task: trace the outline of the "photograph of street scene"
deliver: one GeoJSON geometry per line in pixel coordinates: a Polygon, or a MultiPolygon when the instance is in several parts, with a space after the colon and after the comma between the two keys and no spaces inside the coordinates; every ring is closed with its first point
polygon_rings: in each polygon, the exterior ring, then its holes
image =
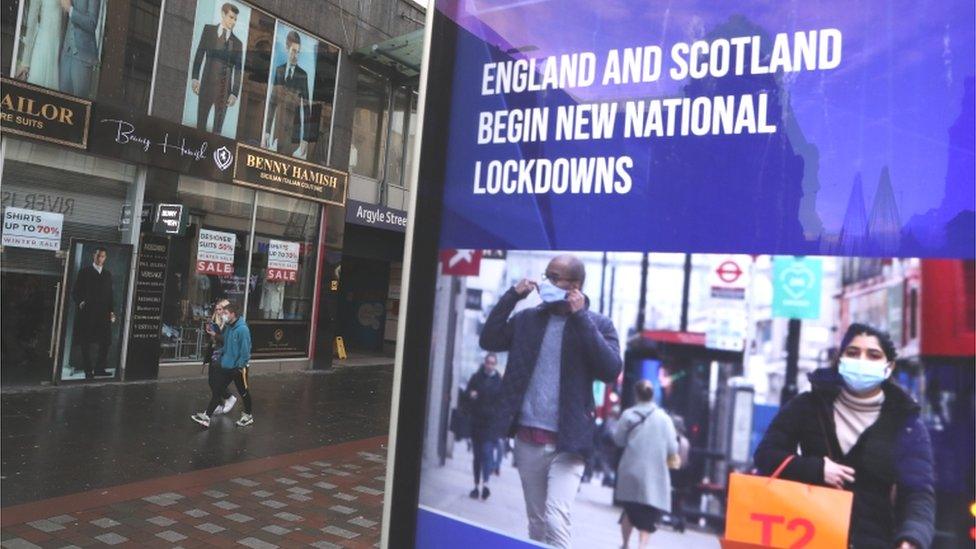
{"type": "MultiPolygon", "coordinates": [[[[730,472],[772,473],[785,455],[826,443],[825,458],[799,457],[783,471],[784,478],[853,490],[855,499],[877,497],[867,479],[854,486],[850,473],[872,454],[866,441],[905,419],[918,438],[885,451],[918,466],[908,471],[893,465],[903,489],[890,504],[910,509],[886,526],[912,546],[943,546],[939,540],[967,536],[968,506],[974,483],[973,344],[954,335],[972,329],[976,316],[964,292],[974,292],[974,261],[901,258],[479,250],[442,250],[436,292],[420,498],[421,508],[517,539],[561,547],[717,547],[725,526],[728,480],[730,472]],[[807,441],[806,432],[820,433],[819,427],[790,423],[800,412],[777,415],[789,401],[796,412],[826,393],[836,400],[821,435],[807,441]],[[911,513],[935,513],[935,530],[915,529],[911,513]]],[[[876,518],[857,514],[864,504],[855,504],[851,542],[870,538],[876,518]]]]}

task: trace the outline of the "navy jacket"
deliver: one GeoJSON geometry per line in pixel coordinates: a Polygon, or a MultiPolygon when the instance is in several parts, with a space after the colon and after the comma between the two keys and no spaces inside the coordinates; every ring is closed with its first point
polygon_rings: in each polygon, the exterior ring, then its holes
{"type": "Polygon", "coordinates": [[[795,458],[784,470],[781,478],[823,486],[823,457],[828,457],[838,463],[855,468],[855,482],[846,488],[854,493],[848,543],[855,549],[892,548],[905,539],[922,548],[931,547],[934,531],[934,477],[932,451],[927,430],[920,419],[918,404],[898,386],[888,380],[882,385],[885,397],[879,419],[866,430],[846,455],[841,452],[834,422],[833,403],[844,383],[835,368],[824,368],[810,374],[813,390],[795,397],[779,411],[756,450],[754,461],[761,474],[770,474],[799,446],[801,455],[795,458]]]}
{"type": "Polygon", "coordinates": [[[470,377],[465,393],[469,399],[472,437],[482,439],[498,439],[498,434],[493,429],[492,423],[502,385],[501,376],[496,371],[490,376],[486,374],[482,367],[470,377]],[[470,396],[472,391],[477,391],[477,397],[470,400],[470,396]]]}
{"type": "MultiPolygon", "coordinates": [[[[557,450],[586,457],[592,453],[595,427],[595,416],[592,384],[596,379],[609,383],[615,382],[622,368],[617,334],[609,318],[585,308],[570,315],[565,326],[562,343],[557,450]]],[[[480,337],[480,346],[486,350],[499,352],[507,351],[509,355],[494,418],[494,432],[513,437],[519,425],[518,416],[532,376],[550,315],[549,307],[545,304],[522,311],[509,318],[515,306],[523,298],[512,288],[503,295],[489,315],[480,337]]]]}

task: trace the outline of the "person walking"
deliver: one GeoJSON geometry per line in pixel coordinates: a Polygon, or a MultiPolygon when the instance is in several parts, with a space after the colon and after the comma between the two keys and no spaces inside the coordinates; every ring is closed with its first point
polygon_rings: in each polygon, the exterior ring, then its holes
{"type": "Polygon", "coordinates": [[[472,375],[467,386],[466,393],[471,404],[471,431],[473,450],[474,489],[469,494],[472,499],[486,499],[490,496],[489,481],[492,473],[495,469],[495,454],[498,444],[498,437],[493,431],[492,419],[501,387],[501,377],[496,370],[497,358],[494,353],[488,353],[485,358],[482,365],[476,373],[472,375]]]}
{"type": "Polygon", "coordinates": [[[839,357],[832,366],[814,371],[809,375],[813,389],[790,400],[776,415],[755,452],[754,461],[760,473],[769,475],[789,457],[793,456],[780,478],[816,485],[828,486],[854,492],[849,531],[849,546],[858,549],[927,549],[933,545],[935,507],[933,457],[928,432],[920,418],[920,407],[907,393],[890,380],[896,356],[895,346],[888,334],[866,324],[855,323],[850,326],[841,341],[839,357]]]}
{"type": "Polygon", "coordinates": [[[637,403],[622,414],[614,432],[614,440],[623,450],[618,467],[614,499],[622,504],[624,509],[620,521],[624,549],[629,548],[629,541],[634,528],[639,532],[639,548],[643,549],[648,546],[650,534],[654,532],[662,514],[671,512],[671,486],[668,463],[676,463],[679,450],[677,434],[670,416],[653,402],[654,390],[650,381],[642,379],[635,386],[637,403]]]}
{"type": "Polygon", "coordinates": [[[217,407],[213,414],[230,413],[238,399],[227,390],[227,384],[221,385],[222,375],[220,360],[223,347],[223,330],[225,325],[222,317],[225,307],[230,301],[226,299],[219,299],[214,305],[213,314],[205,329],[208,337],[208,345],[204,352],[203,364],[208,370],[208,382],[212,395],[215,390],[222,400],[222,405],[217,407]]]}
{"type": "Polygon", "coordinates": [[[221,375],[218,391],[213,391],[210,402],[206,411],[193,414],[190,419],[205,427],[209,427],[210,421],[216,410],[222,403],[221,395],[229,383],[234,383],[243,403],[244,411],[236,424],[241,427],[253,424],[252,403],[248,380],[248,364],[251,353],[251,338],[249,329],[244,319],[239,316],[239,308],[233,303],[228,303],[224,308],[222,318],[224,322],[224,346],[220,357],[221,375]]]}
{"type": "Polygon", "coordinates": [[[549,263],[542,284],[524,278],[503,295],[490,313],[480,336],[480,347],[491,352],[509,351],[508,360],[495,416],[496,433],[516,437],[514,455],[522,485],[531,539],[559,547],[570,547],[572,509],[587,459],[593,450],[595,408],[592,387],[594,381],[614,382],[622,367],[617,333],[610,319],[588,309],[588,300],[581,291],[585,278],[585,265],[576,256],[559,255],[549,263]],[[544,303],[512,315],[515,306],[535,289],[544,303]]]}

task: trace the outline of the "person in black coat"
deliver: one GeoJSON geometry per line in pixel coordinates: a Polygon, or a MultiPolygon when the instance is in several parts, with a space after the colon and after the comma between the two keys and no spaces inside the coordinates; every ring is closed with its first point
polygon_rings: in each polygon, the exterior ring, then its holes
{"type": "Polygon", "coordinates": [[[74,343],[81,345],[84,372],[87,379],[97,376],[111,375],[105,370],[108,351],[111,345],[112,325],[115,321],[113,282],[112,275],[105,266],[107,252],[105,248],[99,247],[94,251],[92,264],[84,266],[78,273],[72,293],[76,308],[74,331],[74,343]],[[97,362],[92,364],[90,349],[93,344],[98,346],[97,362]]]}
{"type": "Polygon", "coordinates": [[[495,469],[494,456],[499,437],[493,431],[492,421],[501,387],[501,377],[496,370],[498,357],[493,353],[488,353],[485,358],[481,367],[469,380],[465,393],[470,403],[471,433],[474,457],[473,462],[474,488],[469,494],[471,498],[487,499],[491,493],[488,486],[491,474],[495,469]],[[479,493],[479,487],[483,485],[479,493]]]}
{"type": "Polygon", "coordinates": [[[198,97],[197,128],[202,131],[207,131],[206,124],[210,111],[214,111],[212,133],[222,133],[222,127],[227,108],[235,104],[240,95],[242,82],[243,54],[242,41],[232,33],[239,13],[239,8],[228,1],[222,5],[220,25],[204,25],[193,62],[191,88],[198,97]]]}
{"type": "Polygon", "coordinates": [[[811,373],[812,390],[795,397],[779,411],[755,451],[754,462],[761,473],[769,475],[788,457],[800,451],[782,473],[782,478],[810,484],[828,486],[853,492],[853,505],[849,531],[849,545],[855,549],[927,549],[933,543],[935,506],[933,460],[928,433],[919,416],[920,407],[907,393],[888,379],[894,366],[896,350],[888,335],[865,324],[852,324],[842,339],[839,358],[834,365],[811,373]]]}
{"type": "Polygon", "coordinates": [[[516,437],[515,456],[523,488],[531,539],[559,547],[571,546],[571,512],[587,459],[593,451],[595,426],[594,381],[614,382],[622,368],[618,337],[610,319],[588,309],[587,299],[581,291],[585,277],[585,266],[577,257],[568,254],[555,257],[547,266],[544,283],[523,279],[501,297],[489,315],[480,337],[480,346],[487,351],[509,351],[508,360],[494,419],[494,432],[504,436],[516,437]],[[544,303],[512,315],[515,305],[535,289],[544,303]]]}

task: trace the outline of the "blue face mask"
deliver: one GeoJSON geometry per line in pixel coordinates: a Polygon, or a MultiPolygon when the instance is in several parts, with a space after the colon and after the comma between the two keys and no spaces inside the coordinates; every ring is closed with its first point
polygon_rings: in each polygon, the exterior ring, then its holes
{"type": "Polygon", "coordinates": [[[867,392],[877,388],[887,377],[887,362],[875,360],[867,360],[842,357],[839,363],[839,372],[848,388],[855,393],[867,392]]]}
{"type": "Polygon", "coordinates": [[[552,303],[566,300],[567,291],[562,289],[547,281],[544,281],[538,285],[538,291],[542,300],[547,303],[552,303]]]}

